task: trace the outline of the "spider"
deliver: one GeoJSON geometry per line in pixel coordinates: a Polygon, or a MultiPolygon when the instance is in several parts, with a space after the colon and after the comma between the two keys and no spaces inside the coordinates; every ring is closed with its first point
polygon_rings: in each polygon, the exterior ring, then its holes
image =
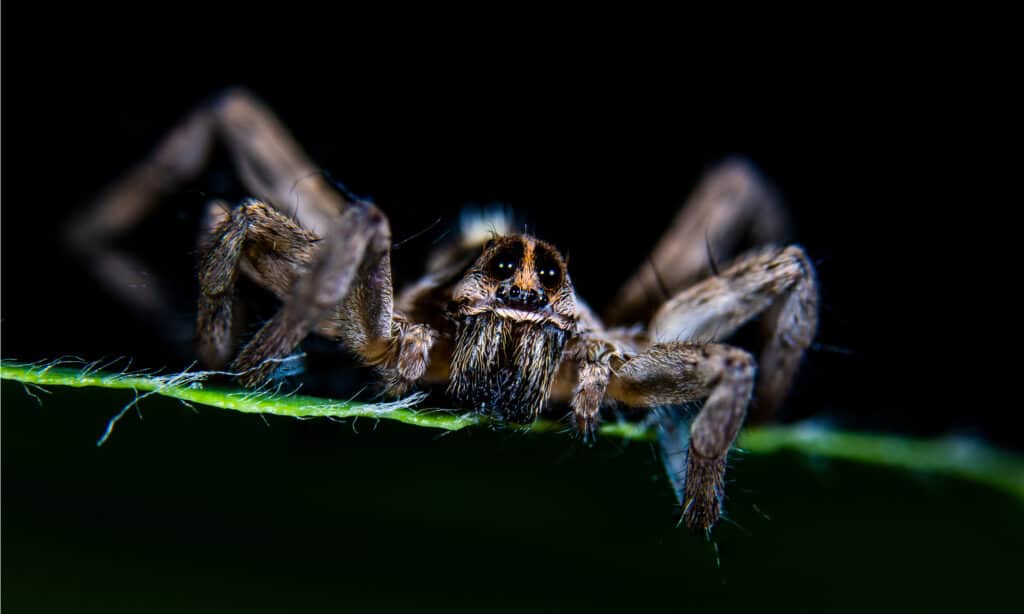
{"type": "Polygon", "coordinates": [[[817,327],[818,295],[814,269],[802,247],[778,245],[787,225],[779,199],[748,163],[732,159],[709,171],[653,250],[648,263],[626,281],[602,319],[576,293],[563,256],[556,247],[529,234],[514,232],[510,216],[500,213],[465,215],[458,238],[434,250],[422,278],[395,294],[391,274],[391,237],[387,218],[373,203],[354,197],[323,176],[267,108],[244,90],[230,90],[192,112],[153,152],[69,226],[69,238],[107,285],[141,308],[157,311],[158,299],[147,290],[131,257],[112,248],[112,240],[142,219],[158,201],[201,173],[217,141],[227,146],[244,187],[254,196],[231,208],[219,200],[207,205],[200,238],[199,295],[196,333],[198,358],[209,368],[231,367],[245,387],[263,384],[302,340],[313,332],[335,341],[377,371],[388,394],[399,395],[416,386],[439,384],[461,405],[507,423],[529,423],[552,402],[568,402],[575,427],[584,438],[593,438],[603,406],[652,409],[703,400],[692,422],[678,489],[686,526],[708,531],[721,516],[727,456],[755,397],[758,418],[768,417],[783,400],[817,327]],[[236,284],[241,274],[280,298],[280,308],[239,351],[236,284]],[[759,315],[765,339],[758,372],[751,353],[720,342],[759,315]],[[719,268],[745,239],[758,246],[719,268]]]}

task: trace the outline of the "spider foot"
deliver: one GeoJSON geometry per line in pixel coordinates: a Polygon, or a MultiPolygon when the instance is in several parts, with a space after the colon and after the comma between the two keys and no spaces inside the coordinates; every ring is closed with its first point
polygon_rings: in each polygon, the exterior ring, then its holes
{"type": "Polygon", "coordinates": [[[300,373],[304,370],[303,358],[304,354],[300,353],[285,356],[281,358],[263,358],[246,348],[230,365],[230,370],[237,374],[237,381],[245,388],[257,388],[268,384],[276,380],[281,380],[300,373]]]}
{"type": "Polygon", "coordinates": [[[237,380],[243,387],[250,388],[256,388],[265,384],[271,380],[277,368],[276,364],[266,362],[250,368],[243,368],[245,366],[236,362],[232,364],[233,370],[239,373],[237,380]]]}
{"type": "Polygon", "coordinates": [[[406,324],[401,330],[396,340],[398,344],[397,358],[387,361],[381,369],[382,373],[381,380],[383,384],[385,394],[396,397],[403,395],[416,385],[426,372],[429,360],[430,351],[438,335],[430,326],[419,324],[406,324]]]}
{"type": "Polygon", "coordinates": [[[429,326],[418,324],[407,326],[403,332],[401,340],[401,347],[398,357],[396,368],[397,376],[403,380],[410,383],[418,381],[425,373],[429,358],[429,354],[437,335],[429,326]]]}
{"type": "Polygon", "coordinates": [[[685,484],[683,490],[683,512],[679,524],[685,523],[689,529],[707,531],[717,522],[721,514],[724,491],[725,458],[707,458],[702,456],[691,447],[688,451],[685,484]]]}
{"type": "Polygon", "coordinates": [[[596,412],[592,414],[576,412],[573,415],[577,433],[585,444],[592,445],[596,440],[596,435],[599,422],[599,416],[596,412]]]}
{"type": "Polygon", "coordinates": [[[382,394],[388,397],[398,398],[403,396],[410,390],[415,387],[418,378],[411,379],[402,375],[397,369],[381,369],[379,378],[382,388],[382,394]]]}

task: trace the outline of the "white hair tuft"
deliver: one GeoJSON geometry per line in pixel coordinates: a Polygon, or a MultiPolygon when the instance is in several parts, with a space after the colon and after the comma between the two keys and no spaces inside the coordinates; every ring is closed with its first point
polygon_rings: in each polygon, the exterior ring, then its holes
{"type": "Polygon", "coordinates": [[[514,226],[514,217],[510,209],[502,205],[495,205],[485,208],[465,208],[460,215],[460,226],[461,242],[466,248],[481,245],[495,236],[510,234],[514,226]]]}

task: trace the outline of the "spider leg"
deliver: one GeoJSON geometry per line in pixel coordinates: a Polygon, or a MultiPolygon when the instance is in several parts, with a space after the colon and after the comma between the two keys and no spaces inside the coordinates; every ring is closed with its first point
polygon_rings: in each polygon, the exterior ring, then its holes
{"type": "Polygon", "coordinates": [[[610,362],[610,353],[615,349],[594,339],[594,341],[584,341],[582,355],[578,360],[578,382],[572,393],[570,404],[577,430],[587,442],[593,438],[599,418],[599,414],[612,373],[610,362]]]}
{"type": "Polygon", "coordinates": [[[624,356],[638,353],[649,345],[646,336],[640,327],[619,327],[605,328],[599,317],[592,311],[586,302],[577,294],[578,333],[567,345],[562,364],[551,391],[550,399],[556,401],[568,401],[573,412],[574,425],[584,440],[589,442],[594,438],[600,417],[600,410],[605,400],[607,387],[611,377],[613,364],[622,363],[624,356]]]}
{"type": "Polygon", "coordinates": [[[297,277],[306,273],[314,258],[318,239],[314,234],[301,228],[290,219],[257,200],[249,199],[231,211],[221,200],[208,205],[206,230],[200,240],[200,249],[203,254],[199,267],[200,291],[196,329],[198,355],[204,365],[211,368],[220,368],[226,365],[234,350],[237,334],[235,286],[239,272],[244,269],[249,277],[285,301],[297,277]]]}
{"type": "Polygon", "coordinates": [[[321,175],[275,116],[244,90],[229,90],[191,113],[165,137],[152,154],[111,187],[67,228],[68,242],[89,261],[101,281],[146,316],[170,322],[163,292],[151,285],[136,287],[147,278],[139,261],[112,248],[112,241],[129,231],[166,198],[204,171],[216,142],[226,145],[245,189],[257,198],[233,212],[216,204],[208,209],[200,244],[204,257],[200,266],[199,355],[208,365],[221,365],[229,358],[234,342],[234,284],[240,271],[282,298],[283,307],[242,350],[231,366],[244,372],[242,383],[255,386],[274,372],[277,360],[289,353],[312,330],[331,336],[372,364],[385,370],[392,392],[400,392],[421,376],[435,335],[430,327],[409,323],[393,311],[390,259],[390,229],[380,210],[366,202],[351,202],[321,175]]]}
{"type": "Polygon", "coordinates": [[[282,213],[253,198],[229,213],[213,204],[208,215],[209,234],[200,242],[206,249],[200,266],[199,335],[200,356],[211,366],[223,364],[231,354],[234,341],[232,324],[235,281],[240,271],[282,299],[283,307],[245,346],[230,366],[241,373],[240,382],[250,386],[261,384],[278,368],[278,360],[292,351],[312,331],[337,340],[367,363],[383,369],[389,392],[399,394],[423,376],[435,335],[429,326],[410,323],[393,311],[390,259],[390,231],[384,215],[369,203],[357,202],[344,211],[336,228],[323,239],[304,229],[282,213]]]}
{"type": "Polygon", "coordinates": [[[719,519],[724,491],[724,477],[727,455],[742,425],[753,388],[755,369],[753,358],[742,350],[725,345],[682,342],[656,343],[647,350],[625,361],[615,369],[608,385],[608,396],[629,406],[650,408],[707,399],[691,426],[684,481],[682,489],[683,519],[690,529],[709,529],[719,519]]]}
{"type": "Polygon", "coordinates": [[[784,241],[788,224],[785,213],[774,191],[750,164],[734,158],[722,163],[706,174],[656,245],[649,258],[619,290],[606,315],[606,322],[624,324],[646,321],[665,299],[712,272],[717,262],[728,261],[745,241],[758,245],[784,241]]]}
{"type": "Polygon", "coordinates": [[[300,226],[325,237],[347,205],[345,198],[323,177],[269,110],[243,90],[229,90],[193,111],[161,141],[150,155],[111,186],[89,207],[72,219],[64,230],[68,243],[87,263],[102,283],[143,316],[160,323],[169,323],[175,320],[164,290],[154,283],[139,260],[113,246],[114,241],[134,228],[164,200],[200,175],[207,165],[216,142],[223,142],[231,155],[245,189],[251,194],[291,215],[300,226]]]}
{"type": "MultiPolygon", "coordinates": [[[[761,375],[756,379],[759,419],[772,412],[785,397],[801,357],[812,340],[817,324],[818,296],[814,271],[801,247],[792,246],[785,248],[762,248],[749,253],[718,274],[682,291],[662,306],[651,321],[649,336],[654,343],[645,351],[629,351],[611,360],[612,374],[607,383],[607,396],[629,406],[651,408],[707,399],[691,425],[682,479],[678,480],[684,520],[689,528],[708,529],[717,521],[721,513],[727,455],[746,417],[755,381],[754,359],[739,348],[708,342],[723,339],[754,317],[765,312],[769,339],[763,352],[761,375]]],[[[667,467],[679,466],[676,458],[667,467]]]]}
{"type": "Polygon", "coordinates": [[[771,416],[784,400],[800,362],[816,331],[818,318],[818,292],[814,268],[801,247],[791,246],[784,248],[763,248],[748,253],[718,275],[707,279],[683,291],[664,304],[655,315],[650,324],[650,336],[657,342],[692,340],[716,341],[725,339],[741,326],[758,315],[765,314],[764,325],[767,341],[760,358],[760,372],[757,384],[754,418],[760,422],[771,416]]]}
{"type": "MultiPolygon", "coordinates": [[[[296,278],[281,308],[244,347],[232,364],[233,369],[243,372],[239,379],[244,385],[253,386],[266,381],[277,368],[276,362],[288,354],[329,315],[328,311],[338,307],[349,294],[355,278],[365,269],[374,267],[390,246],[390,233],[383,215],[369,204],[354,203],[353,207],[346,210],[334,229],[328,231],[319,244],[318,251],[305,274],[296,278]]],[[[358,352],[362,343],[353,348],[358,352]]]]}

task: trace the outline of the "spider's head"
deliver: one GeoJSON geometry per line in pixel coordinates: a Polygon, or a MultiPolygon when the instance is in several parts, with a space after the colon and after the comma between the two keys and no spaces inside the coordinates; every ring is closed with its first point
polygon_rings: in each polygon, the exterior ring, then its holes
{"type": "Polygon", "coordinates": [[[483,252],[452,291],[458,328],[452,364],[451,391],[456,397],[469,402],[478,410],[512,422],[528,422],[537,416],[546,401],[568,337],[574,332],[577,321],[575,295],[563,258],[552,246],[528,235],[497,236],[485,244],[483,252]]]}
{"type": "Polygon", "coordinates": [[[460,315],[477,315],[483,313],[493,313],[499,317],[517,321],[552,325],[567,331],[575,322],[576,307],[573,288],[567,272],[565,261],[553,246],[528,235],[506,235],[493,238],[485,244],[482,253],[453,291],[453,297],[460,315]]]}

